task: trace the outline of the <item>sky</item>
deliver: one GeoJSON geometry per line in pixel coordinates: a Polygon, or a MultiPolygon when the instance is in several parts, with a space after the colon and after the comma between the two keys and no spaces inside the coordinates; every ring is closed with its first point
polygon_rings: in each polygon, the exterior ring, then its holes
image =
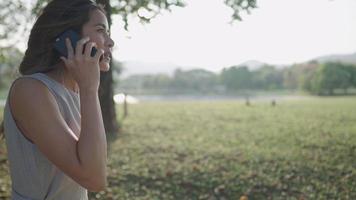
{"type": "Polygon", "coordinates": [[[115,43],[114,58],[122,62],[161,63],[176,65],[183,68],[196,67],[204,68],[214,71],[250,60],[256,60],[272,64],[289,64],[301,62],[320,56],[332,54],[347,54],[356,52],[356,0],[257,0],[258,8],[252,10],[251,14],[242,13],[243,20],[230,25],[232,10],[224,4],[222,0],[184,0],[188,5],[184,8],[174,8],[172,13],[165,12],[158,16],[149,24],[143,25],[135,18],[131,19],[128,33],[123,28],[123,23],[118,15],[114,17],[111,33],[115,43]]]}

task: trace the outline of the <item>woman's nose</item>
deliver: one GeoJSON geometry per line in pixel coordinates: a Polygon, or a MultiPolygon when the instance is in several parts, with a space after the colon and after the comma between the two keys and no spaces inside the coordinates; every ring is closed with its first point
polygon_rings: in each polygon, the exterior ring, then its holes
{"type": "Polygon", "coordinates": [[[115,44],[115,43],[110,36],[108,39],[108,45],[111,49],[115,44]]]}

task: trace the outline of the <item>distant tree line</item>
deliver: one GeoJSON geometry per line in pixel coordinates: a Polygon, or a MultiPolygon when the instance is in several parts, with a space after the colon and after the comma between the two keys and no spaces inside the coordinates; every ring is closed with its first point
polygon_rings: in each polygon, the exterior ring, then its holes
{"type": "Polygon", "coordinates": [[[155,74],[133,75],[119,81],[118,87],[118,91],[128,91],[131,93],[163,93],[167,94],[172,93],[180,93],[201,92],[205,93],[210,92],[213,90],[216,91],[216,88],[219,84],[218,76],[214,73],[203,69],[196,69],[185,71],[180,69],[176,69],[172,77],[166,74],[155,74]]]}
{"type": "Polygon", "coordinates": [[[337,91],[342,91],[342,93],[347,94],[351,88],[356,88],[356,65],[336,62],[319,63],[315,61],[302,64],[296,64],[289,67],[279,69],[270,65],[266,65],[254,70],[250,70],[247,66],[232,66],[224,69],[219,73],[215,73],[202,69],[184,70],[180,69],[176,69],[172,76],[165,74],[157,74],[133,75],[121,80],[118,86],[118,91],[127,91],[133,93],[158,93],[162,94],[177,93],[192,93],[217,94],[226,93],[224,94],[261,90],[267,91],[282,90],[301,90],[318,95],[333,95],[337,91]]]}
{"type": "Polygon", "coordinates": [[[356,65],[338,62],[328,62],[321,64],[314,61],[306,64],[299,65],[295,65],[289,68],[284,69],[286,70],[284,81],[284,87],[288,89],[300,89],[309,92],[313,94],[322,95],[332,95],[338,90],[342,90],[344,94],[348,94],[348,89],[352,89],[356,88],[356,65]]]}
{"type": "MultiPolygon", "coordinates": [[[[162,74],[133,75],[126,78],[120,78],[121,64],[117,62],[113,63],[115,84],[117,91],[123,91],[131,93],[146,93],[165,94],[176,93],[224,94],[239,93],[247,91],[253,91],[262,90],[266,91],[283,90],[299,90],[318,95],[333,95],[337,93],[347,94],[356,91],[356,65],[338,62],[332,62],[320,63],[312,61],[307,63],[297,64],[283,68],[277,68],[274,66],[266,65],[254,70],[250,70],[247,66],[233,66],[225,68],[218,73],[216,73],[203,69],[196,69],[188,70],[176,69],[172,75],[162,74]]],[[[17,68],[22,57],[22,53],[14,48],[9,48],[3,56],[0,56],[0,90],[8,88],[12,80],[18,75],[17,68]],[[2,58],[6,56],[7,59],[2,58]]]]}

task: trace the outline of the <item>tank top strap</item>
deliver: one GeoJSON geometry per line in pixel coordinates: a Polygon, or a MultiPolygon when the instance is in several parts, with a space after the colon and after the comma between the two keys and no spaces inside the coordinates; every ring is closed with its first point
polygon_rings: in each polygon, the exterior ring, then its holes
{"type": "Polygon", "coordinates": [[[25,75],[22,77],[30,77],[38,80],[45,84],[51,91],[51,92],[62,93],[68,93],[73,96],[78,96],[78,94],[66,88],[61,84],[55,80],[51,78],[47,75],[43,73],[33,73],[35,74],[25,75]]]}

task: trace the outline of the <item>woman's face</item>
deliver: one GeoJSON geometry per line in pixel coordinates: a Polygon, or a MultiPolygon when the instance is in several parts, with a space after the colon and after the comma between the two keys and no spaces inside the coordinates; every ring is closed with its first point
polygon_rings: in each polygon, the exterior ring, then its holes
{"type": "Polygon", "coordinates": [[[96,9],[96,10],[91,11],[90,15],[90,19],[87,23],[83,25],[82,30],[82,36],[84,37],[88,36],[89,37],[91,42],[95,42],[96,43],[98,48],[103,49],[105,53],[104,54],[99,64],[101,72],[102,71],[108,71],[110,68],[110,64],[112,49],[114,45],[113,41],[110,37],[109,29],[107,19],[103,12],[100,12],[102,11],[96,9]]]}

